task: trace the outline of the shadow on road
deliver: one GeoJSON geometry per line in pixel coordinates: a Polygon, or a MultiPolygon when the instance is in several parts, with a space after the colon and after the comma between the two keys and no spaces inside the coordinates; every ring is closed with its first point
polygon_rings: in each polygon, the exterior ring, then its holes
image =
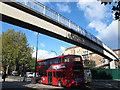
{"type": "Polygon", "coordinates": [[[48,85],[38,84],[31,84],[30,82],[26,82],[14,81],[7,81],[2,83],[2,90],[10,90],[8,89],[17,90],[102,90],[100,89],[105,90],[120,90],[120,81],[113,81],[107,80],[109,81],[102,80],[104,81],[100,80],[96,80],[91,83],[87,85],[77,87],[73,87],[67,88],[66,87],[60,88],[58,87],[57,89],[57,86],[48,85]],[[32,87],[29,87],[30,86],[32,87]],[[34,86],[36,87],[33,87],[34,86]]]}
{"type": "Polygon", "coordinates": [[[30,84],[30,82],[24,82],[20,81],[22,82],[18,81],[5,81],[7,82],[2,82],[2,90],[6,90],[10,89],[15,90],[19,90],[17,89],[21,90],[25,89],[26,90],[38,90],[36,89],[27,87],[24,85],[30,84]]]}

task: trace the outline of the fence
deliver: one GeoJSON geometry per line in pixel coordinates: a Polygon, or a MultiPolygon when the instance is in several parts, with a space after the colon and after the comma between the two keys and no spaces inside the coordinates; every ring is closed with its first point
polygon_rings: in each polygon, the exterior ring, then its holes
{"type": "Polygon", "coordinates": [[[96,70],[91,70],[92,74],[92,78],[95,79],[120,79],[120,69],[98,69],[96,70]]]}

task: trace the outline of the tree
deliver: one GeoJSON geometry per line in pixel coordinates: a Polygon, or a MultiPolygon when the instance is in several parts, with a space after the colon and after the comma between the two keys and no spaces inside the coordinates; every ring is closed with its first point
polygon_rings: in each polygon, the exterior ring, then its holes
{"type": "Polygon", "coordinates": [[[6,32],[2,32],[2,34],[0,38],[2,38],[2,64],[5,72],[7,68],[8,65],[9,67],[9,71],[15,70],[14,69],[15,65],[16,67],[17,72],[19,70],[19,66],[27,64],[29,61],[30,60],[32,60],[32,55],[33,49],[34,48],[30,47],[29,46],[25,33],[21,32],[22,31],[16,32],[14,30],[13,28],[13,30],[9,30],[6,32]]]}
{"type": "Polygon", "coordinates": [[[61,54],[64,55],[64,53],[61,54]]]}
{"type": "Polygon", "coordinates": [[[105,0],[101,0],[101,4],[107,5],[108,4],[112,4],[113,3],[115,5],[113,6],[112,7],[112,12],[116,12],[113,14],[115,15],[115,19],[120,21],[120,1],[118,0],[114,1],[116,2],[109,2],[112,0],[108,0],[106,3],[105,0]]]}
{"type": "Polygon", "coordinates": [[[89,61],[89,64],[87,64],[87,67],[91,69],[95,68],[96,65],[94,61],[89,61]]]}
{"type": "Polygon", "coordinates": [[[33,72],[35,71],[35,64],[36,58],[32,58],[32,59],[28,64],[29,70],[33,72]]]}

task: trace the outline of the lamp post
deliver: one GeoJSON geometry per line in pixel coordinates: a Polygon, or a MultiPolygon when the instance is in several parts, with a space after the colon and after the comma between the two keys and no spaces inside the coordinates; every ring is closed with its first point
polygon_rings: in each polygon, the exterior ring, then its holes
{"type": "Polygon", "coordinates": [[[57,57],[57,53],[55,51],[51,50],[52,53],[53,51],[56,55],[57,57]]]}
{"type": "Polygon", "coordinates": [[[37,43],[36,50],[36,54],[35,67],[35,74],[33,78],[32,83],[34,83],[35,85],[36,81],[36,71],[37,61],[37,57],[38,45],[38,40],[39,32],[37,35],[37,43]]]}

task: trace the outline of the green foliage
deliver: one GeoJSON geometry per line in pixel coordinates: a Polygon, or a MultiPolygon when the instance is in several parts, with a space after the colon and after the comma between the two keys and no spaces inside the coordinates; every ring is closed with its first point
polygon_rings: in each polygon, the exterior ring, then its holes
{"type": "Polygon", "coordinates": [[[109,1],[103,0],[101,2],[101,4],[108,5],[106,4],[111,4],[112,6],[112,12],[114,13],[115,17],[114,16],[115,19],[120,21],[120,1],[118,0],[117,0],[114,2],[115,1],[111,2],[108,0],[109,1]],[[114,6],[113,7],[113,5],[114,5],[114,6]]]}
{"type": "Polygon", "coordinates": [[[33,57],[31,61],[30,59],[30,63],[29,61],[28,66],[30,70],[30,71],[34,72],[35,70],[35,63],[36,59],[34,58],[33,57]]]}
{"type": "Polygon", "coordinates": [[[89,61],[89,64],[87,66],[88,68],[93,69],[94,69],[96,65],[94,61],[89,61]]]}
{"type": "Polygon", "coordinates": [[[13,70],[12,66],[13,67],[16,66],[16,69],[19,70],[19,66],[27,64],[31,59],[32,61],[32,55],[33,49],[34,48],[30,47],[29,46],[25,33],[21,32],[22,31],[16,32],[14,30],[13,28],[13,30],[9,30],[6,32],[2,32],[2,37],[0,35],[0,38],[2,38],[2,63],[4,69],[6,72],[6,67],[9,66],[9,70],[13,70]]]}
{"type": "Polygon", "coordinates": [[[61,54],[64,55],[64,53],[61,54]]]}

